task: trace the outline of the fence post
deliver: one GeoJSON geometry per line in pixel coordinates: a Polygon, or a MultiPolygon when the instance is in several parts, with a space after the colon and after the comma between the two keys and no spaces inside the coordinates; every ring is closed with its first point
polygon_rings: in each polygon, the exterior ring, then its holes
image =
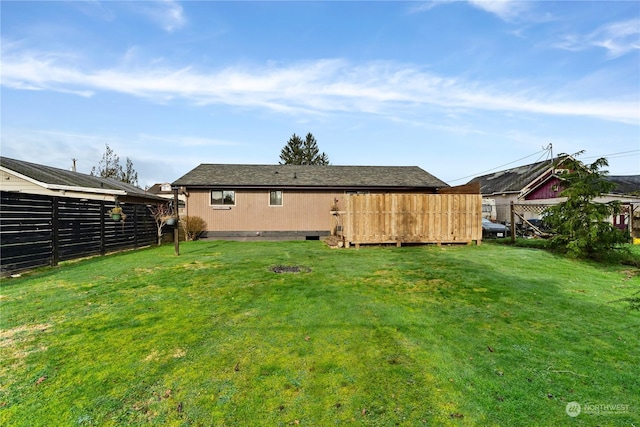
{"type": "Polygon", "coordinates": [[[510,217],[511,237],[511,243],[515,243],[516,239],[516,235],[515,231],[516,231],[515,221],[514,208],[514,204],[512,200],[510,203],[510,217]]]}
{"type": "Polygon", "coordinates": [[[99,222],[100,232],[100,255],[105,255],[106,251],[106,247],[105,236],[106,234],[105,229],[106,225],[105,220],[106,213],[105,206],[105,202],[101,200],[100,207],[100,218],[99,222]]]}
{"type": "Polygon", "coordinates": [[[174,228],[174,247],[175,255],[178,256],[179,254],[179,213],[178,209],[179,207],[178,202],[179,204],[178,192],[179,188],[174,186],[174,196],[173,215],[175,215],[176,221],[174,228]]]}
{"type": "Polygon", "coordinates": [[[137,217],[138,209],[139,204],[134,204],[133,218],[134,232],[134,248],[138,249],[138,215],[137,217]]]}
{"type": "Polygon", "coordinates": [[[52,249],[51,266],[57,266],[59,261],[59,208],[58,197],[54,196],[52,199],[52,222],[51,220],[52,228],[52,249]]]}

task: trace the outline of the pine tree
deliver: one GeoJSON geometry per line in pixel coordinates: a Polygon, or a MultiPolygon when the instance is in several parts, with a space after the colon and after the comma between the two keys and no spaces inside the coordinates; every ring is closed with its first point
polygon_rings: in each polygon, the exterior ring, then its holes
{"type": "Polygon", "coordinates": [[[137,172],[133,169],[133,163],[127,156],[126,161],[126,165],[123,173],[121,177],[122,181],[130,184],[138,186],[138,176],[137,172]]]}
{"type": "Polygon", "coordinates": [[[280,164],[301,164],[302,154],[302,150],[303,142],[301,138],[294,133],[287,143],[287,144],[281,151],[280,157],[281,161],[280,164]]]}
{"type": "Polygon", "coordinates": [[[316,140],[311,133],[308,133],[304,141],[294,133],[286,145],[281,151],[280,157],[281,161],[280,164],[311,165],[329,165],[329,159],[325,152],[320,153],[316,140]]]}
{"type": "Polygon", "coordinates": [[[119,158],[109,146],[108,144],[105,144],[105,152],[97,167],[93,167],[90,174],[94,176],[99,176],[105,178],[111,178],[134,185],[138,185],[138,176],[133,167],[133,163],[128,157],[126,160],[126,170],[121,167],[119,158]]]}
{"type": "Polygon", "coordinates": [[[119,180],[122,175],[122,168],[119,163],[119,158],[111,148],[110,148],[108,144],[105,144],[106,149],[104,154],[99,162],[97,167],[93,167],[90,174],[94,176],[99,176],[105,178],[111,178],[119,180]]]}

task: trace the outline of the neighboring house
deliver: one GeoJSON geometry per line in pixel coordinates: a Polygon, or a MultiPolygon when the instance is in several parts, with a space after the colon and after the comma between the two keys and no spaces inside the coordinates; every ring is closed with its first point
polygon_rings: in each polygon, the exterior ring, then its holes
{"type": "MultiPolygon", "coordinates": [[[[172,205],[175,197],[174,191],[171,183],[157,183],[147,189],[148,193],[154,194],[167,200],[170,205],[172,205]]],[[[186,209],[185,211],[186,204],[186,195],[179,191],[178,196],[178,204],[179,208],[178,212],[179,216],[186,216],[186,209]]]]}
{"type": "Polygon", "coordinates": [[[14,192],[54,196],[61,196],[73,198],[92,200],[99,200],[123,203],[157,203],[163,199],[147,192],[133,185],[109,178],[104,178],[52,167],[4,157],[0,157],[0,189],[4,192],[14,192]]]}
{"type": "MultiPolygon", "coordinates": [[[[562,190],[561,181],[558,177],[559,173],[565,170],[563,164],[572,156],[564,156],[548,160],[492,173],[474,178],[468,183],[478,183],[483,198],[494,199],[496,208],[496,221],[501,222],[510,222],[510,204],[528,204],[553,205],[564,199],[558,196],[562,190]]],[[[624,204],[635,204],[640,203],[640,176],[610,176],[606,178],[616,183],[617,187],[611,193],[596,199],[596,201],[605,202],[617,200],[624,204]]],[[[531,218],[539,217],[533,209],[527,216],[531,218]]],[[[613,219],[614,225],[617,219],[613,219]]]]}
{"type": "Polygon", "coordinates": [[[207,238],[254,238],[317,239],[321,236],[329,235],[336,222],[330,211],[344,208],[344,199],[347,194],[406,193],[434,194],[449,185],[418,167],[347,166],[274,165],[202,164],[171,184],[181,188],[181,193],[186,194],[186,213],[190,216],[199,216],[207,222],[207,238]]]}

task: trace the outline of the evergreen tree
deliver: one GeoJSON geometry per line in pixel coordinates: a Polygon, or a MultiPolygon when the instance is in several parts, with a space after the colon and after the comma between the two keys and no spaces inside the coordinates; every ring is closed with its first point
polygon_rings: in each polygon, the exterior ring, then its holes
{"type": "Polygon", "coordinates": [[[303,142],[301,138],[294,133],[288,141],[286,146],[281,150],[280,158],[281,160],[280,164],[301,164],[302,158],[302,150],[303,142]]]}
{"type": "Polygon", "coordinates": [[[138,186],[138,176],[137,172],[133,169],[133,163],[127,156],[126,161],[126,165],[121,178],[122,181],[130,184],[138,186]]]}
{"type": "Polygon", "coordinates": [[[329,163],[328,156],[324,152],[320,153],[316,140],[311,133],[308,133],[305,140],[303,144],[302,155],[302,164],[315,165],[328,165],[329,163]]]}
{"type": "Polygon", "coordinates": [[[128,157],[126,160],[126,169],[121,168],[119,156],[109,147],[109,145],[105,143],[105,151],[97,167],[93,167],[90,173],[91,175],[114,179],[134,185],[138,185],[138,177],[136,172],[133,167],[133,163],[128,157]]]}
{"type": "Polygon", "coordinates": [[[320,153],[316,140],[311,133],[308,133],[304,141],[294,133],[286,145],[281,151],[280,157],[281,161],[280,164],[311,165],[329,165],[329,159],[325,152],[320,153]]]}
{"type": "Polygon", "coordinates": [[[567,171],[559,175],[563,188],[560,197],[567,197],[566,201],[560,203],[547,209],[545,220],[552,228],[554,235],[550,241],[551,246],[578,257],[598,258],[617,246],[628,241],[628,236],[611,224],[610,217],[620,213],[620,203],[616,201],[605,203],[594,202],[594,199],[613,190],[615,184],[605,179],[606,171],[600,171],[602,167],[608,166],[607,158],[600,158],[590,165],[586,165],[575,159],[570,158],[562,164],[567,171]]]}

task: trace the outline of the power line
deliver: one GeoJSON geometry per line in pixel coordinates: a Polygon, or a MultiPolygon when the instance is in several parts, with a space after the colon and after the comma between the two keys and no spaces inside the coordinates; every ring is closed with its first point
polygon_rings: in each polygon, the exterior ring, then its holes
{"type": "Polygon", "coordinates": [[[499,169],[504,168],[504,167],[521,161],[539,154],[542,153],[548,152],[550,148],[545,148],[542,150],[534,153],[522,158],[513,161],[493,168],[488,170],[453,180],[448,181],[450,182],[454,182],[473,177],[480,176],[499,169]]]}
{"type": "Polygon", "coordinates": [[[601,155],[584,157],[583,159],[588,159],[599,158],[603,157],[610,158],[615,156],[615,158],[621,157],[625,157],[629,156],[629,157],[640,154],[640,150],[630,150],[632,151],[627,151],[615,153],[601,155]]]}

